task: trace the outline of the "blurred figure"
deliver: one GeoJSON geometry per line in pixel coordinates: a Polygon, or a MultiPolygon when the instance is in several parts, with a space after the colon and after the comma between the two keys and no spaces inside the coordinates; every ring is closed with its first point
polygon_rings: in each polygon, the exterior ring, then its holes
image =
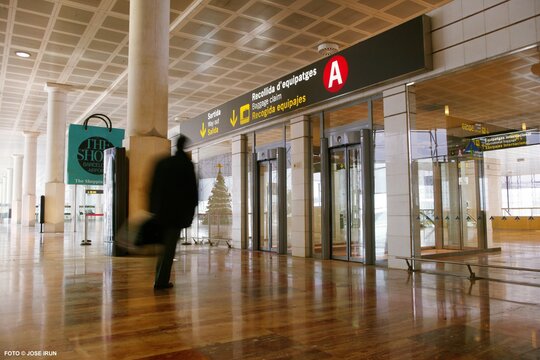
{"type": "Polygon", "coordinates": [[[160,229],[161,242],[164,248],[158,258],[154,285],[154,289],[164,289],[173,287],[173,283],[169,281],[177,243],[181,230],[190,226],[193,219],[195,208],[198,203],[198,187],[193,164],[183,150],[187,139],[184,135],[180,135],[177,140],[177,150],[175,155],[161,159],[156,165],[152,179],[150,191],[150,212],[153,213],[160,229]]]}

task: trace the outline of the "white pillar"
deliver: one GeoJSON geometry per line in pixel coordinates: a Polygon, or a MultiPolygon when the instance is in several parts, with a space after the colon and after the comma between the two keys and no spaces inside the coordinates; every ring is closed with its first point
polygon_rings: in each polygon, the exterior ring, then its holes
{"type": "Polygon", "coordinates": [[[23,226],[34,226],[35,224],[36,187],[36,167],[37,145],[37,138],[40,133],[34,132],[24,132],[25,141],[24,148],[23,170],[22,191],[22,207],[21,222],[23,226]]]}
{"type": "Polygon", "coordinates": [[[170,0],[130,0],[129,46],[128,77],[128,114],[127,132],[128,136],[155,136],[166,138],[168,129],[168,84],[169,28],[170,0]]]}
{"type": "Polygon", "coordinates": [[[7,171],[7,181],[6,185],[7,187],[6,198],[6,202],[8,205],[8,213],[11,208],[12,210],[12,203],[13,183],[13,168],[8,168],[7,171]]]}
{"type": "Polygon", "coordinates": [[[47,83],[45,88],[48,93],[48,110],[47,127],[46,150],[45,187],[45,221],[44,232],[64,232],[64,227],[65,183],[64,185],[65,151],[66,117],[67,107],[66,103],[67,93],[71,88],[71,86],[62,84],[52,83],[47,83]]]}
{"type": "Polygon", "coordinates": [[[247,249],[248,245],[248,226],[247,181],[247,139],[245,135],[239,135],[232,138],[232,234],[231,232],[233,248],[247,249]]]}
{"type": "Polygon", "coordinates": [[[418,201],[418,198],[411,193],[411,173],[418,173],[410,170],[409,135],[410,128],[414,127],[416,109],[414,87],[402,85],[383,92],[386,164],[387,174],[386,178],[387,194],[387,210],[388,268],[407,268],[404,260],[395,259],[396,256],[420,256],[420,235],[414,236],[411,220],[414,215],[414,210],[411,210],[411,201],[418,201]]]}
{"type": "Polygon", "coordinates": [[[0,205],[2,212],[2,216],[3,214],[5,209],[3,208],[6,203],[7,205],[7,180],[6,173],[7,172],[3,171],[0,180],[0,205]]]}
{"type": "Polygon", "coordinates": [[[292,220],[291,227],[292,255],[302,257],[311,257],[311,219],[310,215],[311,201],[311,183],[310,174],[311,154],[310,147],[311,143],[310,132],[310,123],[307,117],[299,117],[291,120],[291,163],[292,187],[291,191],[292,197],[292,220]]]}
{"type": "Polygon", "coordinates": [[[148,198],[149,175],[152,171],[156,158],[170,155],[170,142],[167,138],[168,122],[168,79],[170,0],[130,0],[128,79],[128,112],[127,137],[124,142],[129,160],[129,217],[136,217],[138,212],[148,208],[148,198]]]}
{"type": "Polygon", "coordinates": [[[22,193],[22,180],[23,160],[23,156],[20,154],[13,154],[13,176],[12,199],[12,217],[11,222],[15,224],[20,224],[21,222],[22,193]]]}

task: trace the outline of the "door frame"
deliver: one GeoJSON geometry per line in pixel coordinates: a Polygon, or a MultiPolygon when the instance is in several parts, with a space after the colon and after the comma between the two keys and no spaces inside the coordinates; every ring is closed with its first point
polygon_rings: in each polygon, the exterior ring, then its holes
{"type": "MultiPolygon", "coordinates": [[[[473,217],[476,222],[476,238],[477,246],[474,248],[480,250],[487,249],[486,222],[483,199],[480,192],[485,191],[482,185],[483,173],[483,159],[476,157],[465,157],[455,157],[436,162],[437,177],[434,176],[434,187],[439,194],[436,198],[435,208],[441,213],[436,215],[440,216],[440,222],[436,221],[436,232],[440,233],[437,239],[435,248],[439,249],[458,250],[460,251],[468,249],[465,243],[465,229],[468,215],[473,217]],[[474,198],[469,200],[474,201],[476,212],[473,214],[468,214],[464,205],[464,198],[462,186],[459,181],[463,176],[465,171],[462,166],[471,162],[474,169],[474,182],[472,185],[474,189],[474,198]],[[447,217],[442,216],[445,207],[442,184],[445,166],[448,174],[452,174],[456,177],[453,181],[455,188],[446,190],[453,194],[449,196],[455,196],[454,202],[459,206],[458,212],[455,212],[447,217]],[[453,246],[448,244],[449,230],[444,231],[445,221],[454,221],[459,220],[458,230],[459,240],[459,246],[453,246]],[[454,168],[452,172],[449,164],[453,164],[454,168]],[[435,180],[441,183],[436,184],[435,180]]],[[[450,179],[445,180],[450,184],[450,179]]]]}
{"type": "MultiPolygon", "coordinates": [[[[329,136],[329,139],[321,138],[321,169],[323,173],[321,179],[322,183],[322,197],[323,201],[322,214],[322,259],[332,259],[331,249],[332,247],[332,220],[331,222],[332,211],[331,207],[332,199],[330,159],[330,152],[332,148],[350,145],[356,145],[360,146],[361,152],[361,161],[362,167],[361,182],[363,186],[362,207],[363,205],[362,222],[364,224],[362,231],[364,242],[363,264],[375,264],[376,257],[375,252],[375,234],[374,229],[375,225],[374,206],[373,159],[372,133],[371,129],[362,128],[362,129],[340,133],[329,136]]],[[[349,246],[350,239],[348,234],[347,246],[349,246]]]]}
{"type": "MultiPolygon", "coordinates": [[[[260,217],[261,213],[260,208],[261,204],[260,195],[260,163],[273,161],[277,164],[276,168],[277,172],[277,214],[273,214],[271,208],[272,200],[270,195],[269,200],[269,215],[271,220],[274,215],[278,217],[277,236],[278,245],[277,248],[277,253],[282,254],[287,254],[286,201],[286,149],[283,147],[278,147],[252,153],[252,163],[256,166],[253,166],[252,177],[252,218],[253,248],[257,250],[262,251],[272,251],[271,241],[268,249],[261,249],[261,228],[260,217]]],[[[271,233],[272,225],[269,221],[271,233]]],[[[271,186],[269,190],[271,196],[271,186]]]]}

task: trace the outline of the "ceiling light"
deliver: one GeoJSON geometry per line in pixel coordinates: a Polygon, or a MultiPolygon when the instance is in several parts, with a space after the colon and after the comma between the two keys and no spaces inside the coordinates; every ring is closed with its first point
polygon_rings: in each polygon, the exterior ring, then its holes
{"type": "Polygon", "coordinates": [[[326,43],[321,43],[317,48],[318,53],[324,56],[332,55],[332,54],[336,53],[339,49],[339,45],[335,43],[328,42],[326,43]]]}
{"type": "Polygon", "coordinates": [[[15,53],[18,57],[25,58],[29,58],[31,56],[30,53],[23,51],[16,51],[15,53]]]}
{"type": "Polygon", "coordinates": [[[523,131],[527,130],[526,124],[524,121],[521,125],[521,127],[523,131]]]}
{"type": "Polygon", "coordinates": [[[445,116],[449,116],[450,114],[449,107],[450,106],[446,105],[445,104],[444,109],[445,116]]]}

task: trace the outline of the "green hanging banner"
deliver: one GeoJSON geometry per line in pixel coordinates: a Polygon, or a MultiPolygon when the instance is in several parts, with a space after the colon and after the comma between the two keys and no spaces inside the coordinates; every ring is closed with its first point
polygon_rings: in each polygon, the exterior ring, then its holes
{"type": "Polygon", "coordinates": [[[106,115],[100,114],[92,114],[85,120],[83,125],[70,124],[68,134],[67,175],[67,184],[82,185],[103,185],[103,164],[104,150],[113,147],[121,147],[124,136],[124,129],[113,129],[111,121],[106,115]],[[88,126],[88,121],[92,118],[96,118],[100,119],[106,123],[107,127],[88,126]]]}

